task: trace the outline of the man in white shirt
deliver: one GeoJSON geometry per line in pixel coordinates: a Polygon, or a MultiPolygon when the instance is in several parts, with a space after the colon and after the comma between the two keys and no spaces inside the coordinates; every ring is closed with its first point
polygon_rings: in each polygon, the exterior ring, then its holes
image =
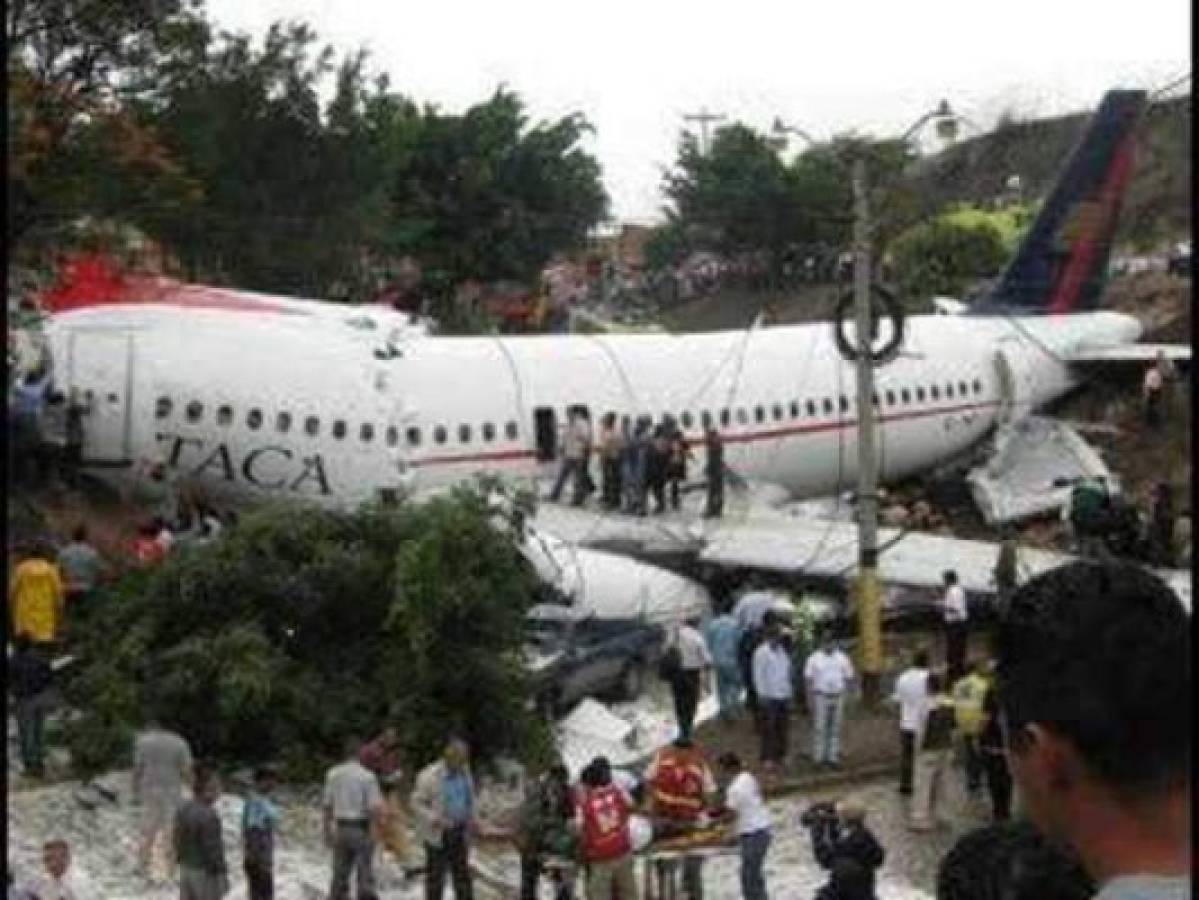
{"type": "Polygon", "coordinates": [[[945,631],[945,655],[948,683],[955,683],[964,675],[967,644],[968,614],[966,594],[959,582],[957,572],[948,569],[943,575],[945,590],[942,601],[942,615],[945,631]]]}
{"type": "Polygon", "coordinates": [[[344,761],[327,772],[323,794],[323,820],[325,840],[333,855],[331,883],[329,894],[330,900],[348,900],[351,871],[356,875],[358,897],[374,896],[373,852],[376,837],[379,833],[384,804],[377,777],[358,761],[362,741],[352,737],[346,740],[344,761]]]}
{"type": "Polygon", "coordinates": [[[898,676],[891,701],[898,704],[900,709],[901,766],[899,792],[906,796],[911,796],[915,742],[927,701],[927,685],[929,670],[928,651],[920,650],[915,653],[911,666],[898,676]]]}
{"type": "Polygon", "coordinates": [[[680,737],[690,739],[699,698],[702,678],[705,672],[711,669],[712,659],[703,636],[697,628],[698,619],[692,617],[679,626],[677,641],[680,658],[679,674],[671,681],[672,692],[680,737]]]}
{"type": "Polygon", "coordinates": [[[165,728],[152,717],[147,723],[146,730],[135,740],[132,785],[133,799],[139,810],[141,840],[139,844],[137,870],[148,878],[151,873],[153,849],[160,835],[164,837],[167,872],[175,869],[170,831],[177,811],[182,804],[182,784],[191,778],[192,754],[185,739],[165,728]]]}
{"type": "Polygon", "coordinates": [[[793,692],[791,658],[782,640],[781,628],[775,621],[769,620],[766,638],[753,653],[752,673],[760,710],[760,759],[767,770],[772,770],[784,762],[788,747],[789,707],[793,692]]]}
{"type": "Polygon", "coordinates": [[[760,787],[753,775],[745,771],[738,756],[730,752],[722,755],[718,761],[723,775],[730,780],[725,792],[725,811],[734,818],[734,827],[740,847],[741,862],[740,877],[743,900],[768,900],[764,871],[764,861],[771,842],[771,817],[762,799],[760,787]]]}
{"type": "Polygon", "coordinates": [[[818,765],[838,766],[845,695],[854,676],[854,670],[848,658],[833,642],[831,635],[825,634],[818,649],[810,655],[805,665],[804,676],[809,695],[812,699],[814,721],[812,759],[818,765]]]}

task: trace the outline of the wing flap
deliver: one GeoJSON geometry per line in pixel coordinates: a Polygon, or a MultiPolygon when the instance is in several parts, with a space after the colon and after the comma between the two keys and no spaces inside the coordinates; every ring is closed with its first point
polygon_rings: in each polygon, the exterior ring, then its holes
{"type": "Polygon", "coordinates": [[[1148,363],[1156,360],[1163,355],[1172,362],[1190,363],[1191,357],[1191,346],[1179,344],[1159,344],[1139,343],[1107,347],[1099,347],[1082,349],[1065,354],[1065,360],[1070,363],[1084,364],[1121,363],[1148,363]]]}

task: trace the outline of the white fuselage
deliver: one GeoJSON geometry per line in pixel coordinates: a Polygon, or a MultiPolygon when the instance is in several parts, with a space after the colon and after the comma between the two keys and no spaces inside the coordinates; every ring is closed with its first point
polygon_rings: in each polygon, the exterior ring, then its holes
{"type": "MultiPolygon", "coordinates": [[[[838,355],[828,323],[695,334],[442,337],[401,333],[393,313],[313,302],[312,314],[181,308],[167,304],[99,306],[55,315],[45,326],[57,382],[90,398],[83,459],[115,478],[127,477],[153,458],[204,481],[218,494],[297,496],[334,504],[359,502],[385,489],[434,489],[484,471],[522,478],[545,476],[558,465],[551,455],[569,406],[587,406],[595,426],[606,411],[629,417],[674,415],[702,461],[702,421],[710,416],[724,438],[726,465],[746,479],[779,484],[797,497],[828,495],[851,485],[856,476],[857,406],[853,366],[838,355]]],[[[976,444],[1003,416],[1019,415],[1067,392],[1076,381],[1056,355],[1086,346],[1126,344],[1139,338],[1140,326],[1128,316],[1102,312],[1014,319],[943,315],[909,318],[901,356],[876,370],[880,473],[885,482],[940,465],[976,444]]]]}

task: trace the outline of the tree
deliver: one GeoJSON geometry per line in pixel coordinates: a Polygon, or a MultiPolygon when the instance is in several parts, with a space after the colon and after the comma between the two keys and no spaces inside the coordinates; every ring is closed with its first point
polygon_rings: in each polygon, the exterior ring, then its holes
{"type": "Polygon", "coordinates": [[[79,629],[78,673],[68,688],[68,701],[81,712],[67,733],[77,767],[96,772],[127,752],[133,729],[151,709],[187,736],[197,753],[234,763],[280,758],[296,776],[311,776],[326,764],[347,732],[370,733],[389,717],[396,723],[412,761],[429,759],[451,727],[469,735],[481,759],[507,754],[529,759],[547,746],[544,725],[528,707],[520,654],[524,612],[533,601],[535,581],[506,528],[490,519],[485,488],[466,487],[423,505],[405,504],[393,509],[368,506],[351,513],[285,506],[250,511],[233,529],[208,546],[179,548],[158,570],[134,573],[100,595],[79,629]]]}
{"type": "Polygon", "coordinates": [[[672,213],[688,233],[696,235],[700,248],[725,253],[762,250],[770,253],[772,265],[776,265],[785,247],[795,241],[799,228],[799,209],[798,200],[786,168],[768,139],[742,123],[717,129],[709,153],[702,153],[694,135],[685,134],[681,137],[675,170],[665,174],[663,189],[674,206],[672,213]]]}
{"type": "Polygon", "coordinates": [[[207,27],[196,6],[184,0],[160,0],[152,5],[136,0],[45,0],[19,0],[7,6],[8,70],[8,238],[17,247],[31,239],[45,243],[59,238],[62,227],[85,215],[108,216],[114,196],[120,196],[126,208],[153,196],[155,202],[182,202],[192,187],[164,152],[153,131],[144,128],[130,116],[124,102],[139,91],[168,60],[186,55],[207,27]]]}
{"type": "Polygon", "coordinates": [[[597,161],[578,145],[591,127],[578,115],[529,127],[521,99],[502,87],[486,102],[473,106],[460,116],[444,115],[427,106],[413,126],[403,152],[390,162],[387,178],[397,243],[421,261],[430,280],[446,289],[464,280],[532,279],[555,253],[582,246],[590,229],[606,216],[607,202],[597,161]]]}
{"type": "Polygon", "coordinates": [[[936,296],[961,296],[972,280],[997,275],[1018,238],[1018,231],[1006,222],[1018,220],[1009,214],[997,214],[961,207],[946,212],[911,227],[896,238],[892,245],[896,279],[902,295],[909,301],[923,300],[936,296]]]}

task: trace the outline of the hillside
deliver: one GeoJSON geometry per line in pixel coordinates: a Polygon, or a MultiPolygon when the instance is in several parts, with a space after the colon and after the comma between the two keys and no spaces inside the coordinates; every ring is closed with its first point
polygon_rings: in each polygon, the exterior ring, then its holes
{"type": "MultiPolygon", "coordinates": [[[[982,203],[1003,194],[1005,184],[1012,174],[1020,177],[1022,195],[1027,199],[1043,198],[1079,138],[1090,112],[1043,120],[1003,123],[992,132],[964,141],[928,159],[913,177],[930,210],[949,203],[982,203]]],[[[1117,234],[1117,244],[1145,252],[1189,232],[1191,225],[1191,106],[1189,97],[1150,104],[1138,135],[1136,162],[1117,234]]]]}

